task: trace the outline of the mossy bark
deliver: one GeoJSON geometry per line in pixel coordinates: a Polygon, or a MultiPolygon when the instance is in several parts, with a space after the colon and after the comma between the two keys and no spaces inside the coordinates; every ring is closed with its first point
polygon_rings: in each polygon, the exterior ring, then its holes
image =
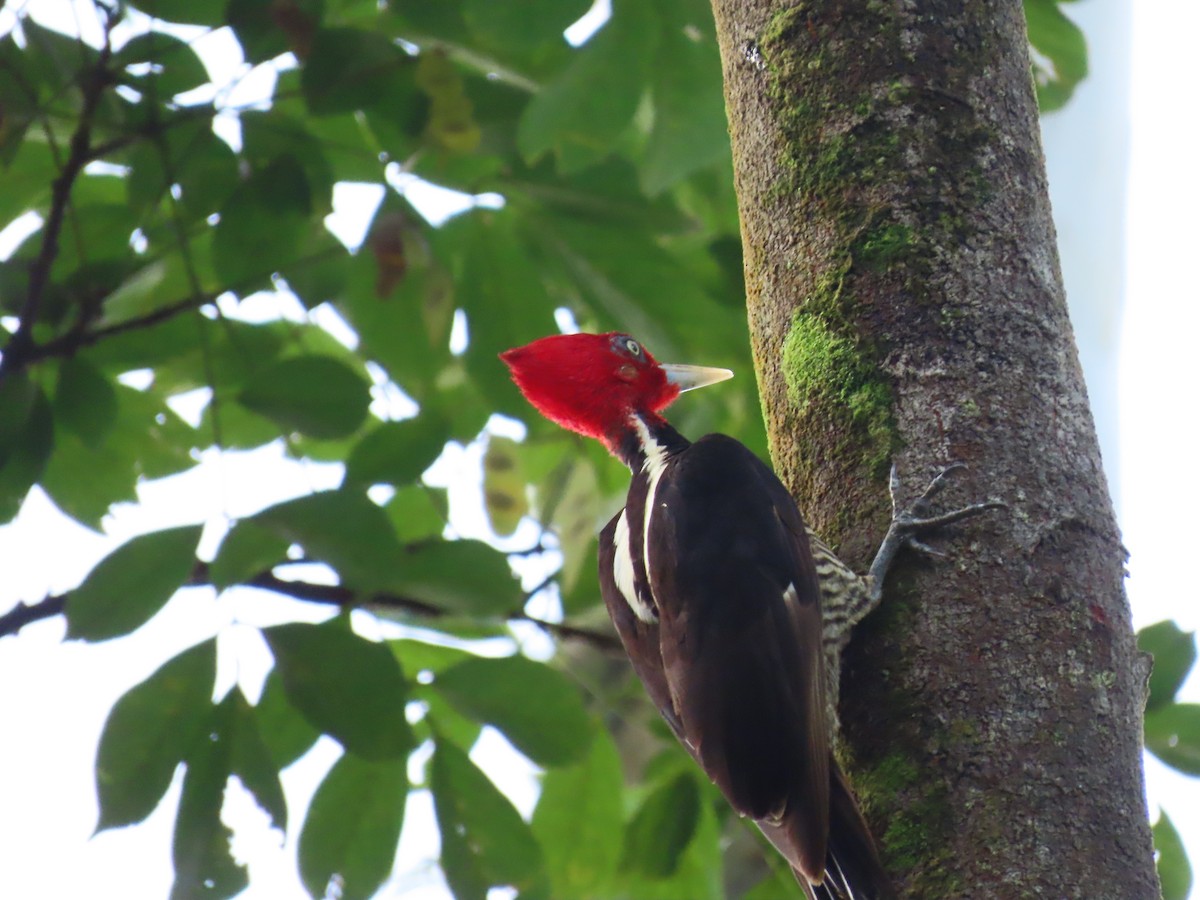
{"type": "Polygon", "coordinates": [[[1136,650],[1123,585],[1124,554],[1107,491],[1063,295],[1047,193],[1021,3],[715,0],[743,229],[749,316],[774,465],[818,532],[861,572],[888,522],[887,467],[894,460],[910,497],[946,462],[970,464],[946,503],[999,497],[1011,508],[954,527],[943,538],[951,557],[933,562],[905,554],[888,582],[883,607],[859,627],[841,671],[842,754],[898,883],[910,897],[1150,898],[1158,896],[1140,766],[1145,672],[1136,650]]]}

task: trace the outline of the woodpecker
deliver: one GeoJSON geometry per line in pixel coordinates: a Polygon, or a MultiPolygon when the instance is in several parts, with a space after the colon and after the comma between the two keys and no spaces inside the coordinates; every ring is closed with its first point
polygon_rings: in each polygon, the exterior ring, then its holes
{"type": "Polygon", "coordinates": [[[735,439],[714,433],[689,443],[660,413],[683,392],[733,377],[726,369],[658,363],[644,346],[625,333],[553,335],[501,354],[521,392],[545,417],[566,428],[601,441],[633,474],[625,506],[599,536],[599,578],[603,599],[637,676],[672,731],[740,815],[751,818],[790,865],[811,900],[886,900],[895,896],[866,823],[829,747],[834,693],[827,685],[852,626],[880,601],[884,573],[897,551],[921,530],[970,516],[995,504],[980,504],[940,516],[922,516],[945,476],[939,476],[912,509],[897,516],[867,576],[858,577],[809,531],[787,489],[758,457],[735,439]]]}

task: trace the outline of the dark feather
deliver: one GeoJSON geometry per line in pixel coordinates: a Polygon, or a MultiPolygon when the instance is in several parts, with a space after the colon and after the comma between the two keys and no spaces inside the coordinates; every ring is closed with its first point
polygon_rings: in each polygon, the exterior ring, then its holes
{"type": "Polygon", "coordinates": [[[619,513],[601,532],[599,550],[600,580],[604,600],[638,677],[673,731],[738,812],[752,818],[790,864],[812,900],[882,900],[893,897],[868,830],[830,753],[826,730],[820,590],[804,524],[792,500],[773,473],[745,447],[731,438],[713,434],[690,445],[674,446],[654,493],[652,515],[643,546],[643,518],[649,490],[648,474],[636,467],[626,508],[630,562],[638,601],[657,610],[657,622],[639,620],[614,580],[619,513]]]}
{"type": "Polygon", "coordinates": [[[824,868],[828,817],[829,764],[824,705],[819,588],[803,529],[791,530],[783,524],[794,509],[780,509],[772,490],[776,477],[740,443],[722,436],[708,436],[673,458],[657,489],[647,544],[651,587],[660,609],[660,643],[668,687],[685,736],[709,775],[741,814],[780,825],[772,828],[787,859],[811,880],[819,879],[824,868]]]}

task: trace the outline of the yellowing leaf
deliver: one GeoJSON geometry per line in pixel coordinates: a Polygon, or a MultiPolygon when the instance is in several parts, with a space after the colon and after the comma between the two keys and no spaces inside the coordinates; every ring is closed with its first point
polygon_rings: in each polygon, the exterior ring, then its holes
{"type": "Polygon", "coordinates": [[[483,461],[484,474],[483,485],[485,506],[492,530],[499,536],[512,535],[520,521],[530,511],[526,493],[526,482],[518,449],[519,445],[512,439],[491,435],[483,461]]]}

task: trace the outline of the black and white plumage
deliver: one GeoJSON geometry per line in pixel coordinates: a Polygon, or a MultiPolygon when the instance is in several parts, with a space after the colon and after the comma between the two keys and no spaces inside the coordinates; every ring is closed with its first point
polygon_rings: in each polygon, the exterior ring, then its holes
{"type": "Polygon", "coordinates": [[[739,813],[753,819],[790,864],[813,898],[891,897],[869,832],[829,751],[820,586],[807,532],[793,501],[773,473],[737,440],[712,434],[691,444],[659,417],[647,421],[639,416],[618,451],[633,473],[626,506],[601,532],[599,549],[601,594],[636,672],[671,729],[739,813]]]}
{"type": "Polygon", "coordinates": [[[857,576],[808,530],[793,500],[773,472],[742,444],[724,435],[709,435],[691,443],[658,414],[684,391],[731,377],[727,370],[661,365],[628,334],[556,335],[501,354],[520,390],[541,413],[564,427],[599,440],[632,470],[626,506],[604,527],[599,540],[599,578],[604,601],[634,668],[650,698],[681,742],[740,814],[752,818],[793,869],[799,882],[813,900],[886,900],[895,896],[867,825],[830,751],[829,731],[835,720],[827,679],[837,679],[836,661],[853,625],[879,603],[884,575],[897,551],[921,531],[973,515],[997,504],[980,504],[940,516],[922,517],[925,503],[942,486],[944,472],[910,510],[896,516],[867,576],[857,576]]]}

